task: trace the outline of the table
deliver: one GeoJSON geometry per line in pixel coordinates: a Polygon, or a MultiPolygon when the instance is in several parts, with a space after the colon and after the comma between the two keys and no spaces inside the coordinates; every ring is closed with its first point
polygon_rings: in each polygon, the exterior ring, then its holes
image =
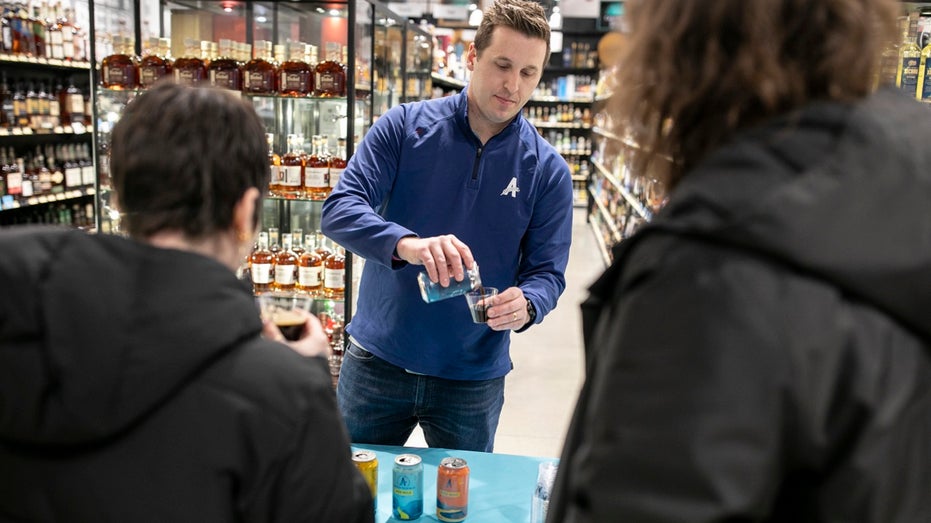
{"type": "Polygon", "coordinates": [[[436,522],[436,479],[438,466],[442,459],[448,457],[458,457],[466,460],[470,469],[469,498],[467,523],[525,523],[530,521],[531,500],[536,485],[539,464],[545,462],[558,462],[555,458],[532,457],[445,449],[353,444],[353,450],[374,450],[378,459],[378,486],[376,523],[399,522],[392,517],[392,471],[395,458],[401,454],[416,454],[422,458],[424,467],[424,513],[417,521],[436,522]]]}

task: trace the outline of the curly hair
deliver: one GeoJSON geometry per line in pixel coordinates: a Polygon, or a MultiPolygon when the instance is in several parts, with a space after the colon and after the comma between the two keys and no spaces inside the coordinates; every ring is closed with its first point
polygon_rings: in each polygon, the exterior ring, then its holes
{"type": "Polygon", "coordinates": [[[876,88],[882,53],[896,36],[896,21],[902,6],[895,0],[628,0],[627,15],[631,29],[626,48],[617,68],[617,91],[609,104],[615,122],[640,145],[629,152],[632,171],[658,177],[671,187],[710,152],[730,140],[736,132],[818,100],[849,102],[865,97],[876,88]]]}

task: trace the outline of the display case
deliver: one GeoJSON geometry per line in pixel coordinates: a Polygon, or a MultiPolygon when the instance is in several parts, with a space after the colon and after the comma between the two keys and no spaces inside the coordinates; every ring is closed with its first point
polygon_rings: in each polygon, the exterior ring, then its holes
{"type": "Polygon", "coordinates": [[[95,207],[93,198],[95,178],[92,159],[92,128],[88,114],[90,103],[90,66],[85,55],[86,34],[75,25],[71,10],[49,10],[47,5],[37,3],[33,12],[8,8],[2,15],[3,37],[0,41],[0,190],[0,226],[34,223],[53,223],[88,229],[94,226],[95,207]]]}
{"type": "Polygon", "coordinates": [[[108,6],[105,30],[115,31],[111,38],[95,40],[104,49],[94,49],[94,104],[101,232],[119,233],[119,212],[110,205],[109,168],[107,157],[110,132],[126,105],[166,70],[159,68],[157,74],[143,67],[163,59],[174,60],[170,74],[179,82],[195,85],[213,85],[234,90],[253,105],[264,123],[271,150],[272,185],[262,208],[259,251],[281,252],[318,253],[320,259],[284,276],[274,269],[260,276],[244,260],[243,277],[253,280],[256,293],[281,289],[310,294],[314,299],[313,311],[323,320],[335,352],[334,375],[338,374],[339,358],[345,343],[341,328],[351,317],[362,262],[319,233],[322,205],[359,142],[378,116],[403,99],[405,23],[380,3],[363,0],[344,2],[292,2],[162,1],[151,4],[138,0],[120,16],[108,6]],[[155,12],[157,23],[140,24],[144,12],[155,12]],[[135,63],[136,73],[121,71],[135,63]]]}

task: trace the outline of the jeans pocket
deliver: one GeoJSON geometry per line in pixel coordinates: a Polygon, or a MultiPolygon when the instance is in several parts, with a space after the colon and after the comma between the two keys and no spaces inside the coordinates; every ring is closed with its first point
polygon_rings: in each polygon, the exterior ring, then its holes
{"type": "Polygon", "coordinates": [[[346,350],[346,355],[347,355],[357,360],[364,361],[370,361],[376,357],[370,352],[350,341],[346,350]]]}

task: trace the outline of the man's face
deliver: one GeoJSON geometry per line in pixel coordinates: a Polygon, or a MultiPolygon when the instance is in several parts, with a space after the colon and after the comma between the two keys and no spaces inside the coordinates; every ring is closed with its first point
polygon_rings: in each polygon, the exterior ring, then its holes
{"type": "Polygon", "coordinates": [[[538,38],[531,38],[509,27],[495,27],[490,44],[479,57],[474,45],[470,45],[466,65],[472,73],[469,83],[469,119],[472,126],[477,132],[490,131],[493,135],[504,128],[518,113],[529,99],[539,82],[547,56],[547,42],[538,38]]]}

